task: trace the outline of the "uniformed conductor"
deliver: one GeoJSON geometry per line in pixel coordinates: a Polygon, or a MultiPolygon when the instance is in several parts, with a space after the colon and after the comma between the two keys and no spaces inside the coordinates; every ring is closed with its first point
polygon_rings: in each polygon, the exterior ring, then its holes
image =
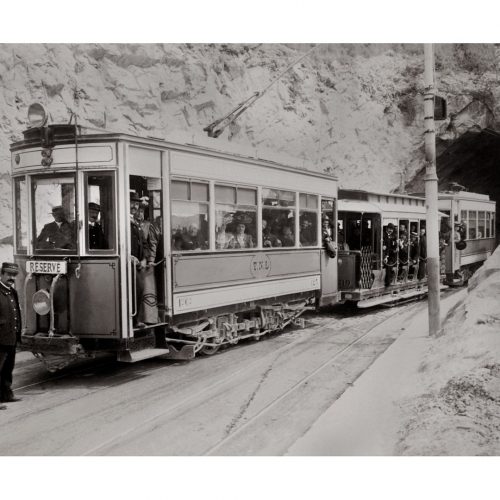
{"type": "Polygon", "coordinates": [[[88,203],[88,214],[89,224],[88,231],[89,249],[107,249],[108,247],[104,233],[100,224],[98,221],[99,212],[102,210],[99,204],[92,202],[88,203]]]}
{"type": "MultiPolygon", "coordinates": [[[[21,318],[17,294],[14,288],[15,280],[15,276],[19,273],[18,265],[13,263],[3,263],[0,270],[0,402],[14,402],[20,400],[14,397],[12,389],[13,371],[15,363],[16,345],[20,339],[21,331],[21,318]]],[[[0,409],[6,409],[6,405],[1,405],[0,409]]]]}

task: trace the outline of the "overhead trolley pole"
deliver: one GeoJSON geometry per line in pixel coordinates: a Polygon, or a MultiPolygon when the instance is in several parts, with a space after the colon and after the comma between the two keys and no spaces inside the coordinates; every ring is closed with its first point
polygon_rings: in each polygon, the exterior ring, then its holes
{"type": "Polygon", "coordinates": [[[424,55],[425,59],[424,74],[425,91],[424,96],[425,155],[426,161],[425,189],[426,211],[427,270],[428,280],[428,301],[429,335],[436,336],[440,331],[440,276],[439,243],[438,208],[438,180],[436,168],[436,156],[434,110],[434,99],[435,95],[434,80],[434,57],[433,44],[424,44],[424,55]]]}

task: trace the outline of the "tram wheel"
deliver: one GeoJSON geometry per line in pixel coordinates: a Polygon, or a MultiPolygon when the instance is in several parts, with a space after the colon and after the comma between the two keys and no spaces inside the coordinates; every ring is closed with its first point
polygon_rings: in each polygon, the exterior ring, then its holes
{"type": "Polygon", "coordinates": [[[221,345],[216,345],[214,346],[205,346],[200,349],[200,354],[204,355],[209,356],[213,355],[220,349],[221,345]]]}

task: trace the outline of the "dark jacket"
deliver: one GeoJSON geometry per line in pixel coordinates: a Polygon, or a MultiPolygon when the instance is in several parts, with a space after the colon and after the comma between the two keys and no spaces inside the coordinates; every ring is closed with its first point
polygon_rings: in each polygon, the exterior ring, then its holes
{"type": "Polygon", "coordinates": [[[89,248],[92,249],[108,249],[107,241],[103,232],[102,228],[98,222],[93,224],[89,224],[88,230],[88,234],[89,248]]]}
{"type": "Polygon", "coordinates": [[[54,221],[45,225],[37,239],[37,249],[76,249],[76,240],[75,236],[74,225],[67,221],[63,221],[60,226],[54,221]]]}
{"type": "Polygon", "coordinates": [[[392,266],[396,265],[397,261],[398,253],[398,242],[394,231],[392,234],[384,233],[383,239],[384,253],[384,261],[387,266],[392,266]]]}
{"type": "Polygon", "coordinates": [[[131,225],[131,254],[139,260],[143,260],[144,256],[144,246],[143,242],[144,240],[143,233],[139,225],[132,219],[130,223],[131,225]]]}
{"type": "Polygon", "coordinates": [[[424,236],[420,236],[419,247],[419,259],[422,261],[426,261],[427,255],[427,250],[426,235],[422,235],[424,236]]]}
{"type": "Polygon", "coordinates": [[[17,293],[15,290],[0,282],[0,346],[15,346],[17,341],[20,340],[21,330],[21,317],[17,293]]]}

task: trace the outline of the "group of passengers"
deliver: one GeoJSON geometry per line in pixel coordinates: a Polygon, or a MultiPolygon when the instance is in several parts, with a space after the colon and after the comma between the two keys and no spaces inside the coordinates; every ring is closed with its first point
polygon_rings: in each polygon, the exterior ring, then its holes
{"type": "Polygon", "coordinates": [[[146,220],[144,211],[149,210],[149,201],[147,197],[140,198],[137,193],[132,192],[130,198],[131,256],[136,268],[136,282],[137,312],[133,319],[134,328],[142,328],[148,325],[159,323],[157,296],[161,288],[161,269],[155,267],[164,260],[162,230],[162,219],[160,215],[153,220],[146,220]]]}
{"type": "MultiPolygon", "coordinates": [[[[59,205],[53,207],[51,213],[54,220],[52,222],[45,224],[37,238],[35,247],[39,250],[76,250],[76,227],[74,221],[69,221],[63,206],[59,205]]],[[[108,249],[108,243],[101,225],[99,218],[101,207],[98,203],[93,202],[89,202],[87,207],[88,209],[88,227],[87,231],[89,250],[108,249]]]]}
{"type": "MultiPolygon", "coordinates": [[[[257,244],[255,233],[255,215],[247,212],[237,212],[222,214],[220,223],[216,231],[215,243],[216,249],[234,249],[255,248],[257,244]]],[[[277,220],[262,218],[262,244],[264,248],[289,247],[295,246],[295,223],[293,217],[285,220],[277,218],[277,220]]],[[[202,231],[194,221],[189,223],[179,224],[172,230],[172,246],[174,250],[182,251],[199,250],[205,250],[209,248],[208,237],[208,228],[202,231]]],[[[300,235],[299,240],[301,246],[313,246],[317,244],[316,229],[310,220],[303,218],[300,223],[300,235]]]]}
{"type": "Polygon", "coordinates": [[[407,227],[404,223],[400,224],[398,232],[393,224],[389,223],[385,228],[383,238],[383,258],[384,266],[386,271],[384,281],[385,287],[393,284],[396,278],[400,282],[406,282],[407,279],[412,279],[416,276],[420,280],[425,278],[426,274],[427,247],[426,238],[426,229],[421,226],[419,235],[416,227],[411,230],[409,235],[407,227]]]}
{"type": "Polygon", "coordinates": [[[172,238],[172,245],[174,250],[190,251],[195,250],[204,250],[208,248],[208,242],[203,237],[202,233],[196,223],[191,223],[186,227],[177,226],[173,231],[172,238]]]}

